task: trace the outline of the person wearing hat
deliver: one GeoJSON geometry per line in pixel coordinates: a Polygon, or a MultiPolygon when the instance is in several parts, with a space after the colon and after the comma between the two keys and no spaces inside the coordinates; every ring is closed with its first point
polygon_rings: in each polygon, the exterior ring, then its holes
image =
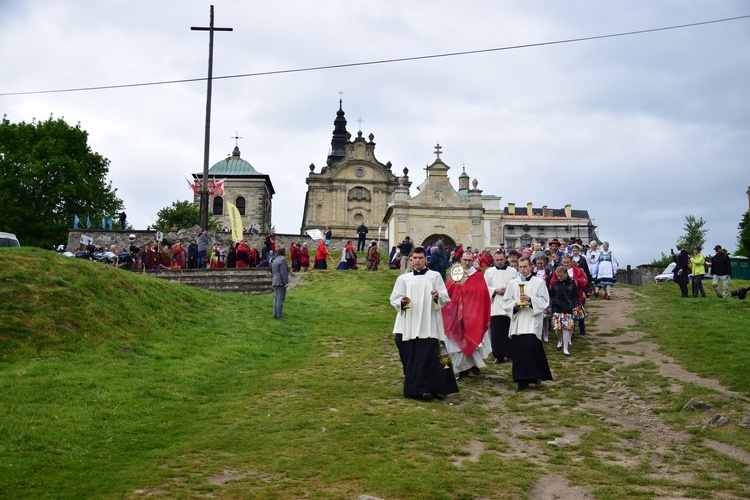
{"type": "Polygon", "coordinates": [[[712,282],[712,286],[716,294],[720,298],[729,298],[728,286],[731,275],[731,263],[728,255],[722,249],[721,245],[716,245],[714,249],[716,253],[713,257],[711,262],[711,266],[713,277],[712,282]],[[718,285],[721,280],[724,295],[720,294],[718,285]]]}
{"type": "Polygon", "coordinates": [[[555,257],[555,262],[559,263],[564,253],[561,249],[560,251],[561,244],[560,241],[555,238],[549,242],[549,248],[552,252],[557,254],[556,259],[555,257]]]}
{"type": "Polygon", "coordinates": [[[678,241],[677,246],[679,251],[675,258],[676,265],[673,272],[673,281],[678,284],[680,288],[682,298],[688,298],[688,291],[687,284],[689,280],[688,260],[689,258],[688,252],[684,249],[684,243],[678,241]]]}

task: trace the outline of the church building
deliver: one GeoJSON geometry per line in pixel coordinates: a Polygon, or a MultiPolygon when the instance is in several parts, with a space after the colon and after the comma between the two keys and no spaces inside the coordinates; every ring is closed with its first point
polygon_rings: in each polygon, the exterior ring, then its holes
{"type": "MultiPolygon", "coordinates": [[[[209,203],[209,209],[225,227],[230,227],[226,201],[231,202],[237,207],[240,213],[243,227],[245,232],[255,225],[260,233],[266,233],[272,230],[271,221],[272,199],[275,192],[269,176],[259,172],[247,161],[241,158],[239,148],[236,144],[231,156],[214,164],[208,171],[209,179],[219,184],[223,181],[223,190],[214,188],[212,197],[209,203]]],[[[199,185],[203,177],[202,173],[192,174],[195,185],[199,185]]],[[[195,195],[194,202],[200,204],[200,199],[199,195],[195,195]]]]}
{"type": "Polygon", "coordinates": [[[370,228],[378,228],[392,199],[393,192],[399,183],[399,179],[391,170],[392,166],[390,162],[384,164],[376,159],[374,135],[370,133],[366,140],[360,130],[352,141],[351,135],[346,129],[347,123],[340,99],[340,106],[336,116],[330,153],[325,166],[317,174],[315,165],[311,164],[306,182],[308,186],[305,200],[301,231],[303,235],[307,229],[324,229],[329,225],[335,237],[356,237],[356,228],[363,223],[370,228]]]}
{"type": "Polygon", "coordinates": [[[347,123],[340,99],[331,144],[331,150],[325,166],[317,174],[315,164],[310,164],[301,233],[309,229],[330,227],[334,237],[356,237],[356,227],[363,223],[370,229],[369,237],[376,238],[378,225],[386,229],[381,238],[381,249],[386,250],[402,241],[408,235],[416,245],[426,245],[442,237],[448,248],[460,244],[478,249],[497,248],[502,242],[508,248],[536,243],[545,243],[555,238],[566,241],[575,236],[586,242],[597,239],[596,230],[586,210],[574,210],[570,204],[556,210],[545,205],[535,208],[531,202],[517,208],[515,202],[502,206],[500,196],[484,194],[475,178],[472,182],[465,170],[458,177],[458,191],[452,185],[448,175],[450,167],[441,160],[441,145],[435,145],[436,159],[427,168],[427,178],[416,188],[417,193],[411,196],[408,169],[404,167],[402,176],[394,175],[390,161],[384,165],[374,157],[375,141],[371,133],[366,141],[360,130],[353,141],[346,129],[347,123]]]}

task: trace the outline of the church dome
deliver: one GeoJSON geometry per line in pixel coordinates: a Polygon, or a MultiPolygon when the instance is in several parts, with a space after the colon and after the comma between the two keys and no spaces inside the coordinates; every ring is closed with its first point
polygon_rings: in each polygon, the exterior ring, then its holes
{"type": "Polygon", "coordinates": [[[255,169],[250,163],[240,157],[240,150],[236,145],[231,156],[214,164],[208,171],[209,176],[236,176],[259,175],[264,175],[255,170],[255,169]]]}

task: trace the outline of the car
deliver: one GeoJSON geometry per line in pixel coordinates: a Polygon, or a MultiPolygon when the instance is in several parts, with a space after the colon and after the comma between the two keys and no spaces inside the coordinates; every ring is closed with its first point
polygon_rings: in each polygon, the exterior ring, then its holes
{"type": "Polygon", "coordinates": [[[676,263],[673,262],[668,265],[661,274],[654,277],[655,281],[658,283],[673,281],[673,276],[674,268],[676,267],[676,263]]]}
{"type": "MultiPolygon", "coordinates": [[[[673,281],[674,268],[676,267],[676,263],[672,262],[666,267],[662,273],[654,277],[654,280],[658,283],[669,282],[673,281]]],[[[701,278],[704,280],[712,279],[713,275],[712,277],[710,266],[707,265],[708,269],[707,273],[701,278]]],[[[692,273],[687,277],[692,281],[692,273]]]]}
{"type": "Polygon", "coordinates": [[[19,247],[20,243],[14,234],[4,232],[0,232],[0,247],[19,247]]]}

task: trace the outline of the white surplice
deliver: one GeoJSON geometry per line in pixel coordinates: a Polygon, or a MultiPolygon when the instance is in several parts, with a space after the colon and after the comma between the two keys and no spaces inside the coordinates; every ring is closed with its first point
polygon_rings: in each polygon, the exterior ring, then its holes
{"type": "Polygon", "coordinates": [[[393,330],[394,334],[401,333],[403,341],[419,338],[436,338],[442,341],[446,338],[440,309],[451,300],[441,275],[434,271],[429,270],[423,275],[415,275],[411,272],[400,275],[397,279],[390,297],[390,303],[398,310],[393,330]],[[411,301],[409,309],[402,309],[400,300],[404,297],[408,297],[411,301]],[[438,298],[436,303],[432,298],[432,290],[438,290],[438,298]]]}
{"type": "Polygon", "coordinates": [[[487,268],[484,274],[484,278],[487,285],[491,300],[491,316],[507,316],[508,314],[503,307],[503,296],[494,294],[495,288],[506,288],[508,283],[513,279],[517,278],[520,275],[516,269],[509,266],[505,270],[498,269],[494,266],[487,268]]]}
{"type": "Polygon", "coordinates": [[[533,276],[526,282],[523,277],[515,278],[509,282],[503,297],[503,307],[511,318],[509,336],[534,333],[541,341],[544,309],[549,306],[549,296],[546,281],[533,276]],[[520,300],[519,284],[524,280],[525,288],[524,292],[531,297],[530,305],[519,308],[518,313],[512,314],[516,303],[520,300]]]}

